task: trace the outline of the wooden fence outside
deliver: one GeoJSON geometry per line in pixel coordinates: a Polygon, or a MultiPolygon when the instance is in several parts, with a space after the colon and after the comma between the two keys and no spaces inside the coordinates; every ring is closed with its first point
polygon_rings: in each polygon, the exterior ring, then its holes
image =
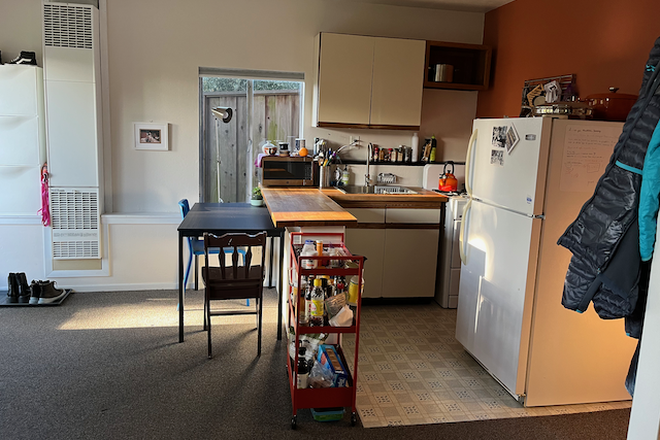
{"type": "Polygon", "coordinates": [[[260,174],[254,163],[266,139],[273,141],[277,145],[278,141],[287,142],[290,136],[298,137],[300,132],[300,99],[298,91],[281,91],[254,91],[251,128],[249,127],[247,97],[245,93],[241,94],[234,92],[204,94],[204,145],[203,160],[204,184],[203,193],[205,202],[216,202],[218,198],[217,154],[219,150],[220,164],[220,198],[225,202],[243,202],[249,200],[252,188],[259,183],[260,174]],[[228,123],[217,121],[210,110],[219,106],[233,108],[233,119],[228,123]],[[247,150],[252,145],[251,151],[247,150]]]}

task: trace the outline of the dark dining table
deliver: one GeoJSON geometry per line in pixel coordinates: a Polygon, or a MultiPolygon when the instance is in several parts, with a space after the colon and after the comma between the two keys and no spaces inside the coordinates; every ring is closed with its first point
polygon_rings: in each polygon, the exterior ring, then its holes
{"type": "MultiPolygon", "coordinates": [[[[183,258],[184,240],[188,237],[202,237],[205,232],[221,235],[227,233],[246,233],[253,234],[266,231],[268,237],[271,237],[269,281],[268,287],[272,287],[273,259],[273,237],[280,237],[280,270],[282,266],[284,249],[284,229],[274,227],[268,209],[264,206],[257,207],[247,203],[195,203],[177,228],[179,237],[178,244],[179,328],[179,342],[184,342],[184,267],[183,258]]],[[[277,339],[282,340],[282,278],[281,273],[278,277],[278,320],[277,339]]]]}

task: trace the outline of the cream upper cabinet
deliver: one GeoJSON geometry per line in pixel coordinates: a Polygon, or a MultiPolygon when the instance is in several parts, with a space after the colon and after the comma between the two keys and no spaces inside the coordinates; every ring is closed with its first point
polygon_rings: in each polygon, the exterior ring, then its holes
{"type": "Polygon", "coordinates": [[[330,123],[351,124],[369,124],[374,42],[374,38],[361,36],[322,33],[320,37],[320,48],[318,86],[318,121],[330,123]]]}
{"type": "Polygon", "coordinates": [[[388,38],[375,38],[370,125],[386,125],[419,126],[421,122],[421,115],[426,45],[424,41],[388,38]]]}
{"type": "Polygon", "coordinates": [[[369,128],[416,129],[421,123],[421,113],[425,57],[425,41],[326,33],[321,33],[318,42],[319,57],[314,109],[314,125],[320,127],[356,127],[369,128]]]}

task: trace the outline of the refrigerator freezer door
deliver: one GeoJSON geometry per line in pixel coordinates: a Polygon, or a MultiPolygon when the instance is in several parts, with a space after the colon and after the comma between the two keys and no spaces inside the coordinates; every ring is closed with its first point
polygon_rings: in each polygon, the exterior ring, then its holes
{"type": "Polygon", "coordinates": [[[474,200],[463,220],[466,224],[464,241],[467,249],[467,262],[461,268],[458,304],[456,337],[461,344],[495,377],[514,395],[523,395],[524,388],[531,316],[531,306],[534,288],[534,277],[542,219],[530,217],[474,200]]]}
{"type": "Polygon", "coordinates": [[[635,346],[635,340],[626,336],[623,320],[601,320],[591,307],[583,315],[564,308],[561,303],[564,278],[571,256],[570,251],[556,244],[558,238],[575,219],[584,203],[592,194],[597,181],[604,171],[622,128],[623,123],[567,120],[555,121],[552,130],[552,150],[548,170],[545,216],[540,247],[528,369],[526,406],[542,406],[625,400],[630,398],[623,384],[635,346]]]}
{"type": "Polygon", "coordinates": [[[470,157],[466,164],[467,174],[473,197],[488,203],[507,208],[528,215],[537,215],[543,213],[543,200],[550,136],[551,118],[513,118],[511,119],[479,119],[474,121],[473,130],[477,130],[476,142],[468,146],[471,150],[470,157]]]}

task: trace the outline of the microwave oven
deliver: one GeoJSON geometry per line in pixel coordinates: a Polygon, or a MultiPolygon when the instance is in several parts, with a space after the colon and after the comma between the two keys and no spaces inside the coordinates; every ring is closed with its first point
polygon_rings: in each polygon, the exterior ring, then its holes
{"type": "Polygon", "coordinates": [[[274,186],[313,186],[314,182],[316,161],[309,157],[266,156],[262,158],[262,178],[261,183],[263,187],[274,186]]]}

